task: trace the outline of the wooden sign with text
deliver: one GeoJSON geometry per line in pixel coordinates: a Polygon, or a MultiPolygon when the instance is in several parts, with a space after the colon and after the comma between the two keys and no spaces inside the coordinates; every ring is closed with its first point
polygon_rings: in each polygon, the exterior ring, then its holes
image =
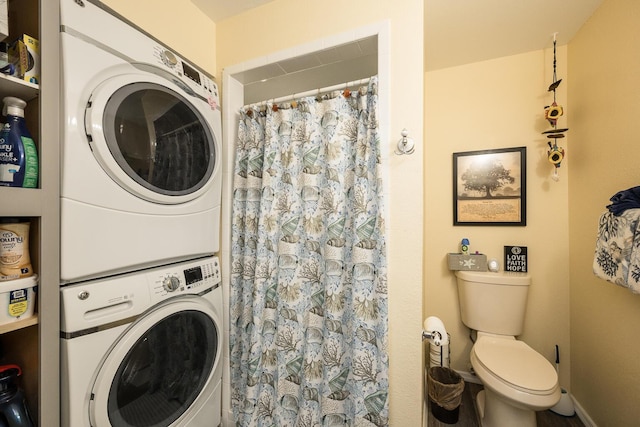
{"type": "Polygon", "coordinates": [[[527,272],[528,265],[527,254],[527,247],[521,246],[504,246],[504,270],[508,272],[527,272]]]}

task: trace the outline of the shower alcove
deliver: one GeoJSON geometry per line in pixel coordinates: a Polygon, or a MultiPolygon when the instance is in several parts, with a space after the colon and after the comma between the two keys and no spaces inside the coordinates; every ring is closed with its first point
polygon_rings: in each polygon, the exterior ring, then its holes
{"type": "MultiPolygon", "coordinates": [[[[292,97],[329,87],[348,84],[352,87],[359,87],[358,83],[374,75],[378,75],[378,113],[381,141],[389,141],[389,107],[389,22],[381,22],[278,52],[224,69],[222,87],[223,97],[223,154],[222,248],[221,252],[225,318],[225,350],[224,358],[222,410],[223,426],[234,425],[230,401],[230,389],[228,343],[229,329],[228,323],[230,270],[230,233],[232,178],[234,164],[233,149],[237,134],[238,111],[245,105],[291,96],[292,97]]],[[[388,164],[384,156],[382,164],[388,164]]],[[[388,186],[385,191],[388,195],[388,186]]]]}

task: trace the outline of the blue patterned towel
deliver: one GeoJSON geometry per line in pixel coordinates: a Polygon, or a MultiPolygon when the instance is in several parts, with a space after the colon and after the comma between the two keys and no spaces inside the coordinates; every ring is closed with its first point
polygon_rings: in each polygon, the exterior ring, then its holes
{"type": "Polygon", "coordinates": [[[626,209],[617,216],[611,211],[605,211],[600,218],[593,267],[594,274],[598,277],[628,289],[635,294],[640,294],[640,232],[638,228],[640,220],[640,209],[626,209]]]}

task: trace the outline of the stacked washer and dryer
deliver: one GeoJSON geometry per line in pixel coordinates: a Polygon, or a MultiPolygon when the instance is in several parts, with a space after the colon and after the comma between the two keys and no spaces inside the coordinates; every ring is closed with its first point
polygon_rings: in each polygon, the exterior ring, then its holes
{"type": "Polygon", "coordinates": [[[217,86],[210,76],[148,35],[97,0],[61,0],[62,103],[61,266],[61,423],[66,427],[219,426],[221,409],[223,309],[220,269],[218,258],[221,192],[221,119],[217,86]]]}

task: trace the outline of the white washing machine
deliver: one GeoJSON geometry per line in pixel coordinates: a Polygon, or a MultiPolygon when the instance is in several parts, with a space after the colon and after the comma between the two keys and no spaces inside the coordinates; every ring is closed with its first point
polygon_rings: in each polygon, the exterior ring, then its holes
{"type": "Polygon", "coordinates": [[[66,427],[157,427],[161,426],[218,427],[221,421],[221,401],[223,308],[219,261],[215,256],[195,260],[61,287],[61,379],[62,425],[66,427]]]}
{"type": "Polygon", "coordinates": [[[61,280],[66,283],[130,271],[216,253],[219,247],[221,188],[221,116],[217,85],[210,76],[128,22],[97,0],[61,0],[62,95],[63,123],[61,194],[61,280]]]}

